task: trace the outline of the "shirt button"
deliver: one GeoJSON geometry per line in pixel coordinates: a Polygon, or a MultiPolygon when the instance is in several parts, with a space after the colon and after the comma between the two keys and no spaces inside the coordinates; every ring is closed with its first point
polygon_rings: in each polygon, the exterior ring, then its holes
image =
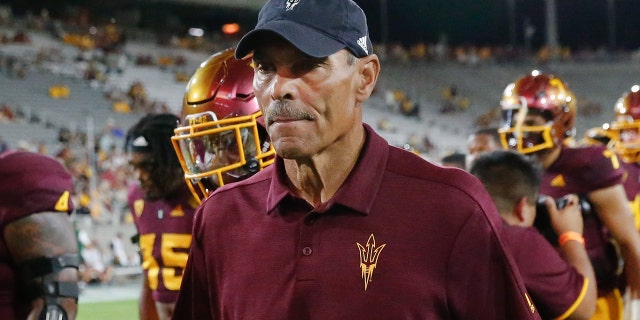
{"type": "Polygon", "coordinates": [[[307,256],[311,255],[313,251],[311,247],[304,247],[302,251],[303,255],[307,256]]]}

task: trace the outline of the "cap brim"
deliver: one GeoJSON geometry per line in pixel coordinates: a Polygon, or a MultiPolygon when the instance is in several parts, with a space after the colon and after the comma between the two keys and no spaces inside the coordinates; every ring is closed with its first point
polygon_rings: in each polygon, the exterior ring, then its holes
{"type": "Polygon", "coordinates": [[[315,29],[298,23],[286,20],[275,21],[269,22],[251,31],[242,37],[236,48],[235,55],[235,59],[241,59],[253,51],[257,40],[266,33],[274,33],[280,36],[304,53],[310,56],[319,58],[328,56],[346,47],[346,45],[341,42],[329,37],[315,29]]]}

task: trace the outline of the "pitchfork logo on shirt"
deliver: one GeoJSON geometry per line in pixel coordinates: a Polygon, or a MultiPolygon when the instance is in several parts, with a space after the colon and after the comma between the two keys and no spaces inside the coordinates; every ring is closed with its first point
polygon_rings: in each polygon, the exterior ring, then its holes
{"type": "Polygon", "coordinates": [[[380,254],[386,245],[387,244],[383,244],[377,247],[376,244],[374,234],[371,234],[364,246],[359,243],[356,243],[359,251],[360,256],[360,260],[361,276],[364,282],[364,288],[366,292],[369,284],[372,280],[373,273],[377,265],[380,254]]]}

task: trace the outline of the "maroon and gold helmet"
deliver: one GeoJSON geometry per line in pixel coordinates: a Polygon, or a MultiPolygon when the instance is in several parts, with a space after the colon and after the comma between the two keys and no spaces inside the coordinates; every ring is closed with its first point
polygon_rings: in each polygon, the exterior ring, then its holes
{"type": "Polygon", "coordinates": [[[532,73],[508,85],[504,91],[500,105],[502,112],[502,124],[499,131],[503,148],[508,149],[513,149],[525,154],[552,148],[563,144],[566,139],[572,137],[575,132],[574,126],[576,111],[576,98],[561,79],[549,74],[542,74],[534,70],[532,73]],[[540,114],[548,121],[543,125],[535,126],[525,125],[524,120],[527,114],[540,114]]]}
{"type": "Polygon", "coordinates": [[[228,49],[211,56],[199,66],[188,83],[184,94],[181,125],[176,128],[172,140],[174,147],[185,173],[185,180],[196,197],[201,200],[205,198],[218,187],[225,184],[242,180],[261,170],[273,162],[275,153],[263,125],[263,118],[253,92],[253,70],[250,57],[242,60],[234,59],[234,49],[228,49]]]}
{"type": "Polygon", "coordinates": [[[610,129],[614,133],[610,143],[612,147],[624,161],[630,163],[640,161],[640,85],[634,85],[618,99],[614,107],[615,115],[615,120],[611,122],[610,129]]]}

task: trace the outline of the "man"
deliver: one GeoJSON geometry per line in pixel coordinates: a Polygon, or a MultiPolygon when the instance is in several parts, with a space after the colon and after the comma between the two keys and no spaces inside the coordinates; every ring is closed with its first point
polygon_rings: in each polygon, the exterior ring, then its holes
{"type": "Polygon", "coordinates": [[[537,167],[522,155],[511,151],[498,150],[486,153],[477,157],[468,171],[479,178],[493,199],[503,220],[510,226],[506,230],[508,242],[525,282],[527,288],[543,319],[589,319],[594,313],[597,296],[595,275],[582,239],[583,223],[577,197],[573,195],[562,198],[567,202],[565,207],[559,211],[551,197],[544,197],[546,212],[536,213],[536,207],[540,182],[540,173],[537,167]],[[537,214],[548,214],[552,229],[557,234],[569,240],[558,245],[562,258],[554,247],[533,227],[537,214]]]}
{"type": "Polygon", "coordinates": [[[487,152],[500,149],[502,148],[497,128],[482,128],[469,135],[467,141],[466,168],[470,168],[474,159],[480,155],[487,152]]]}
{"type": "Polygon", "coordinates": [[[6,151],[0,155],[0,223],[3,235],[0,241],[0,318],[9,320],[18,319],[75,319],[77,313],[78,285],[78,268],[79,260],[77,242],[69,214],[73,211],[73,204],[70,199],[73,188],[71,174],[55,159],[36,153],[17,151],[6,151]]]}
{"type": "MultiPolygon", "coordinates": [[[[615,116],[615,120],[611,122],[609,130],[602,130],[609,139],[610,143],[606,143],[616,152],[623,161],[623,165],[625,172],[623,179],[624,188],[634,217],[636,229],[640,230],[640,108],[640,85],[633,85],[629,90],[623,93],[614,106],[615,116]]],[[[630,302],[626,302],[625,312],[640,314],[640,300],[634,300],[630,302]]]]}
{"type": "Polygon", "coordinates": [[[193,216],[197,203],[184,182],[182,169],[173,149],[171,137],[179,119],[176,115],[168,114],[151,114],[142,118],[128,130],[125,142],[128,160],[138,182],[130,187],[128,198],[128,203],[138,231],[142,266],[144,271],[143,284],[139,301],[139,309],[140,319],[170,319],[179,290],[189,248],[191,244],[191,233],[193,216]]]}
{"type": "MultiPolygon", "coordinates": [[[[272,163],[274,153],[265,130],[260,124],[262,114],[253,95],[253,70],[250,66],[250,60],[234,60],[232,50],[224,50],[213,55],[201,64],[188,83],[183,100],[182,121],[178,124],[178,118],[172,115],[154,115],[141,122],[139,130],[132,129],[128,141],[133,145],[130,159],[138,169],[141,185],[174,186],[163,193],[168,195],[159,200],[145,204],[142,199],[136,198],[144,207],[133,202],[133,208],[148,210],[141,217],[134,215],[138,228],[147,228],[148,236],[141,235],[141,248],[146,242],[149,248],[143,256],[143,265],[152,268],[145,274],[151,274],[154,279],[163,279],[164,289],[157,280],[148,282],[154,288],[159,288],[153,293],[159,310],[165,310],[163,319],[171,316],[191,240],[193,208],[217,188],[227,183],[243,180],[272,163]],[[141,137],[149,143],[149,147],[140,147],[134,142],[141,137]],[[149,236],[163,241],[152,248],[149,236]],[[145,171],[145,162],[154,166],[145,171]],[[170,262],[161,272],[157,268],[170,262]],[[160,159],[162,165],[155,165],[155,159],[160,159]],[[163,177],[171,177],[170,181],[162,182],[163,177]],[[159,207],[162,203],[171,204],[165,208],[159,207]],[[171,194],[170,189],[178,190],[171,194]]],[[[153,300],[141,299],[141,313],[152,314],[153,300]]],[[[147,197],[159,198],[159,192],[146,192],[147,197]]],[[[149,286],[145,285],[144,290],[148,299],[149,286]]]]}
{"type": "Polygon", "coordinates": [[[236,50],[236,58],[242,58],[253,52],[254,92],[264,116],[266,127],[277,154],[274,164],[246,180],[218,188],[199,208],[194,221],[193,242],[174,319],[538,319],[539,315],[529,298],[516,267],[502,240],[502,221],[479,181],[462,170],[444,168],[428,163],[416,155],[391,146],[362,121],[362,107],[375,87],[380,68],[379,60],[372,50],[364,13],[352,0],[312,0],[294,1],[276,0],[267,2],[260,12],[257,27],[242,38],[236,50]]]}
{"type": "Polygon", "coordinates": [[[275,153],[267,135],[262,115],[253,92],[253,70],[250,59],[235,60],[233,49],[226,49],[211,56],[197,69],[188,84],[183,101],[182,122],[172,138],[173,146],[184,171],[184,179],[196,198],[203,199],[220,186],[245,179],[273,163],[275,153]]]}
{"type": "Polygon", "coordinates": [[[614,106],[615,116],[615,120],[611,122],[609,133],[612,148],[623,161],[626,172],[623,180],[627,198],[630,203],[635,220],[636,228],[640,230],[640,86],[634,85],[619,98],[614,106]]]}
{"type": "Polygon", "coordinates": [[[624,259],[626,280],[631,299],[640,299],[640,236],[635,228],[622,183],[623,170],[615,154],[603,146],[590,146],[579,148],[568,147],[564,142],[573,135],[576,109],[575,97],[562,80],[553,75],[543,74],[535,71],[530,75],[526,76],[507,86],[504,92],[501,104],[504,122],[500,131],[503,147],[517,150],[522,153],[531,155],[544,169],[540,193],[556,198],[562,197],[568,194],[576,194],[589,204],[590,212],[583,212],[584,220],[584,235],[590,258],[596,274],[599,298],[594,319],[622,319],[622,302],[619,290],[620,282],[619,258],[612,240],[615,240],[624,259]]]}

